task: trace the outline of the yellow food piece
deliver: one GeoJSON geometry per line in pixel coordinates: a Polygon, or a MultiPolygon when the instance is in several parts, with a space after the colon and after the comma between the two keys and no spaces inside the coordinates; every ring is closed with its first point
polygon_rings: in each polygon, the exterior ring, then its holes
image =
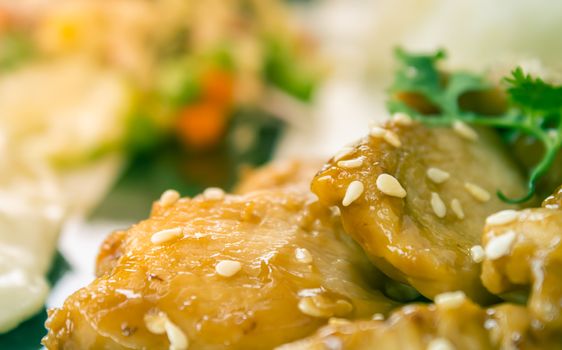
{"type": "Polygon", "coordinates": [[[357,321],[345,323],[332,324],[321,329],[309,338],[279,347],[278,350],[323,350],[330,349],[363,350],[379,349],[390,350],[467,350],[478,349],[482,350],[495,349],[562,349],[561,335],[556,335],[538,340],[533,334],[530,317],[524,307],[507,304],[503,304],[487,310],[481,308],[467,299],[462,302],[455,306],[433,305],[408,305],[393,313],[388,320],[357,321]]]}
{"type": "Polygon", "coordinates": [[[379,129],[374,129],[370,136],[359,141],[352,152],[347,153],[343,159],[363,158],[362,166],[350,169],[339,167],[333,158],[317,175],[312,184],[313,192],[317,194],[321,202],[328,206],[337,205],[340,209],[345,230],[361,245],[375,265],[392,278],[411,285],[428,298],[432,298],[437,294],[449,291],[461,290],[478,302],[486,302],[492,299],[479,280],[480,266],[471,260],[470,248],[479,243],[485,218],[490,214],[510,207],[494,196],[498,188],[511,197],[525,193],[524,180],[503,149],[499,140],[490,130],[480,129],[477,141],[464,139],[449,128],[427,128],[417,123],[406,125],[388,122],[381,133],[379,129]],[[348,206],[343,206],[342,202],[350,183],[360,181],[365,186],[362,194],[348,206]],[[437,183],[428,177],[427,170],[432,167],[448,173],[450,177],[442,183],[437,183]],[[384,136],[389,132],[393,134],[401,141],[401,146],[390,145],[384,136]],[[480,190],[474,191],[476,185],[490,195],[486,201],[480,190]],[[464,214],[459,218],[459,203],[464,214]],[[451,203],[459,201],[453,210],[451,203]]]}
{"type": "Polygon", "coordinates": [[[501,225],[486,225],[483,235],[482,243],[485,248],[492,242],[497,241],[497,237],[513,236],[511,243],[503,246],[502,256],[496,259],[487,255],[483,263],[482,274],[482,280],[486,288],[497,294],[503,294],[508,293],[508,297],[520,294],[529,294],[527,305],[531,316],[546,329],[560,331],[562,327],[562,316],[561,312],[562,298],[562,209],[550,206],[560,202],[560,191],[545,201],[545,208],[535,208],[518,211],[516,219],[501,225]]]}
{"type": "Polygon", "coordinates": [[[164,208],[155,202],[150,218],[123,232],[118,232],[108,238],[102,248],[98,262],[98,278],[69,297],[60,309],[51,310],[46,324],[49,332],[42,342],[49,349],[169,349],[169,333],[175,334],[181,344],[187,339],[190,349],[266,349],[307,336],[326,323],[329,317],[366,318],[377,312],[387,313],[395,304],[378,291],[385,277],[373,267],[359,248],[340,229],[339,222],[307,192],[286,190],[266,190],[243,195],[227,195],[222,199],[207,199],[203,196],[180,200],[164,208]],[[157,244],[150,240],[155,232],[181,227],[182,235],[157,244]]]}
{"type": "Polygon", "coordinates": [[[284,160],[276,161],[255,170],[247,170],[243,172],[241,180],[234,192],[242,194],[257,190],[270,189],[297,188],[303,191],[308,191],[312,179],[317,172],[322,167],[323,161],[315,160],[290,159],[292,160],[284,160]]]}

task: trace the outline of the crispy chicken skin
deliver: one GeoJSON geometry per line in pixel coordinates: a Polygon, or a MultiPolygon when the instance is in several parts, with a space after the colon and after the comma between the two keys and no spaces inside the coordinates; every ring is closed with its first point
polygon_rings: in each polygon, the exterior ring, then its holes
{"type": "Polygon", "coordinates": [[[478,302],[486,302],[491,298],[480,282],[480,266],[472,261],[469,251],[472,246],[479,243],[485,218],[490,214],[509,207],[495,196],[496,189],[500,189],[508,195],[521,195],[525,191],[523,178],[505,153],[497,137],[490,130],[480,129],[478,141],[465,139],[449,128],[427,128],[415,122],[405,123],[390,121],[381,128],[375,130],[349,150],[330,160],[313,180],[312,189],[324,204],[330,206],[336,205],[340,208],[345,229],[363,248],[377,267],[394,279],[410,284],[427,297],[431,298],[442,292],[461,290],[478,302]],[[398,191],[388,180],[379,187],[379,176],[383,173],[396,178],[405,191],[405,198],[395,194],[390,195],[380,189],[398,191]],[[427,173],[430,166],[448,173],[448,179],[439,184],[431,180],[427,173]],[[466,188],[468,182],[486,190],[489,198],[478,198],[466,188]],[[345,196],[358,193],[357,198],[345,207],[345,196]],[[455,199],[462,208],[462,215],[451,204],[455,199]],[[363,191],[350,188],[353,181],[359,184],[363,191]],[[439,210],[443,217],[438,217],[439,210]]]}
{"type": "Polygon", "coordinates": [[[47,323],[48,333],[43,342],[48,349],[180,349],[189,341],[189,349],[267,349],[311,334],[331,317],[364,318],[378,312],[387,313],[395,304],[377,291],[385,277],[373,267],[360,249],[340,230],[338,221],[329,210],[317,204],[310,193],[290,190],[265,190],[243,195],[209,196],[201,195],[192,199],[181,199],[165,208],[157,201],[150,217],[125,231],[115,233],[106,240],[98,261],[97,279],[68,298],[61,309],[50,310],[47,323]],[[166,240],[154,243],[154,234],[169,229],[175,233],[166,240]],[[179,330],[180,343],[171,344],[172,338],[178,339],[179,330]]]}
{"type": "Polygon", "coordinates": [[[562,349],[562,337],[556,335],[538,340],[531,329],[531,320],[525,308],[511,304],[503,304],[486,310],[466,299],[438,304],[405,306],[395,312],[386,320],[359,321],[334,323],[322,328],[309,338],[279,347],[277,350],[369,350],[373,349],[396,350],[447,350],[500,349],[505,350],[562,349]]]}
{"type": "Polygon", "coordinates": [[[535,208],[498,214],[488,218],[483,236],[482,243],[486,251],[486,257],[483,262],[482,279],[484,284],[491,292],[499,294],[506,293],[510,296],[520,294],[529,295],[527,303],[531,316],[547,330],[560,331],[562,326],[562,210],[559,205],[562,198],[560,189],[556,193],[545,200],[542,208],[535,208]]]}

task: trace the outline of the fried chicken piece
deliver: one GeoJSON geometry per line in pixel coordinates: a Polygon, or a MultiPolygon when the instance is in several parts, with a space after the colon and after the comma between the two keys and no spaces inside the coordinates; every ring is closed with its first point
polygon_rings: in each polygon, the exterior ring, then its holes
{"type": "Polygon", "coordinates": [[[393,313],[388,320],[334,322],[318,331],[309,338],[279,347],[278,350],[329,350],[333,349],[360,350],[382,349],[387,350],[430,350],[515,349],[562,349],[561,335],[538,339],[534,335],[531,326],[531,320],[525,308],[511,304],[504,304],[485,310],[457,293],[447,293],[448,294],[440,303],[427,305],[408,305],[393,313]]]}
{"type": "Polygon", "coordinates": [[[266,349],[309,335],[333,316],[353,318],[368,317],[374,313],[389,311],[395,304],[377,291],[385,277],[373,267],[357,245],[340,231],[339,222],[327,208],[318,205],[311,193],[299,191],[283,190],[259,191],[244,195],[227,195],[215,190],[191,199],[181,199],[171,204],[155,203],[151,217],[123,232],[118,232],[108,238],[100,254],[97,279],[68,298],[62,308],[49,311],[48,334],[42,342],[49,349],[185,349],[189,342],[189,349],[266,349]]]}
{"type": "Polygon", "coordinates": [[[309,191],[310,184],[314,176],[325,162],[318,160],[293,159],[285,160],[275,161],[265,166],[255,169],[244,171],[241,181],[235,189],[234,193],[243,194],[257,190],[278,188],[298,188],[304,191],[309,191]]]}
{"type": "Polygon", "coordinates": [[[547,330],[562,331],[562,211],[559,206],[561,198],[561,193],[559,189],[557,193],[548,198],[543,204],[543,208],[535,208],[516,211],[506,211],[498,213],[489,217],[482,238],[485,255],[482,272],[482,280],[485,286],[492,292],[498,294],[508,293],[507,297],[530,294],[527,302],[531,316],[547,330]]]}
{"type": "Polygon", "coordinates": [[[517,169],[503,150],[500,142],[492,130],[480,129],[477,134],[466,126],[458,133],[449,128],[428,128],[405,118],[406,120],[388,122],[384,127],[375,127],[369,136],[334,157],[313,180],[312,188],[323,204],[340,207],[345,230],[360,244],[377,267],[394,279],[411,285],[428,298],[432,298],[439,293],[462,290],[474,300],[484,302],[491,299],[479,280],[480,266],[471,259],[469,248],[479,243],[485,218],[492,213],[509,207],[494,195],[498,188],[511,197],[525,193],[524,182],[517,169]]]}

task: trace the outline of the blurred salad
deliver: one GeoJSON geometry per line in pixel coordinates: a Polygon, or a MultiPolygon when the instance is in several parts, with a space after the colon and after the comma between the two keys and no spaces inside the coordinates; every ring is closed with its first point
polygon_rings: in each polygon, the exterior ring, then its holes
{"type": "Polygon", "coordinates": [[[255,122],[258,128],[265,111],[272,112],[262,102],[281,92],[303,102],[310,101],[320,75],[311,40],[294,30],[281,3],[272,0],[208,1],[188,1],[166,0],[157,1],[125,0],[102,2],[91,0],[48,1],[42,6],[26,6],[26,1],[15,3],[6,2],[0,10],[2,21],[0,55],[0,70],[11,71],[35,64],[39,61],[66,59],[70,57],[85,57],[108,69],[119,72],[129,84],[134,96],[122,145],[129,151],[136,152],[154,148],[164,140],[174,137],[184,149],[194,150],[210,149],[218,145],[228,132],[231,121],[241,110],[251,110],[258,117],[255,122]]]}
{"type": "Polygon", "coordinates": [[[4,200],[0,204],[0,227],[12,227],[9,232],[19,232],[17,241],[10,233],[0,239],[0,279],[16,275],[22,283],[1,285],[3,316],[0,320],[0,332],[8,331],[41,309],[48,291],[45,275],[55,248],[59,228],[68,215],[85,215],[99,204],[111,188],[112,201],[101,208],[111,215],[137,207],[143,212],[131,214],[143,216],[151,201],[165,189],[173,186],[187,196],[208,185],[229,186],[242,166],[261,164],[268,160],[288,118],[280,106],[310,103],[322,72],[311,40],[294,29],[282,3],[276,0],[201,1],[191,0],[116,0],[112,1],[80,0],[11,1],[0,0],[0,165],[3,169],[0,185],[4,200]],[[14,307],[24,298],[27,303],[25,308],[14,307]],[[22,217],[38,219],[21,221],[22,217]]]}

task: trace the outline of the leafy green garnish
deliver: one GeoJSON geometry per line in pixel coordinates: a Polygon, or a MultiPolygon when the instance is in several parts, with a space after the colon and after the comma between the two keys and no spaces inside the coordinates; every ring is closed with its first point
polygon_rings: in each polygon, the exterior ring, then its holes
{"type": "Polygon", "coordinates": [[[487,92],[492,86],[481,76],[465,72],[453,72],[446,75],[440,72],[438,68],[439,61],[445,58],[444,51],[439,51],[432,55],[413,55],[397,49],[396,55],[400,65],[395,77],[395,81],[390,90],[391,96],[388,107],[391,112],[404,112],[430,126],[447,126],[459,121],[466,123],[491,127],[518,134],[522,134],[533,137],[544,146],[545,151],[541,159],[530,171],[528,178],[528,192],[520,198],[508,198],[499,190],[497,194],[501,200],[510,203],[521,203],[527,201],[535,194],[537,181],[549,170],[562,146],[562,87],[546,83],[542,79],[532,77],[519,68],[514,69],[511,75],[503,80],[508,85],[507,92],[510,102],[506,111],[500,115],[485,115],[462,109],[459,102],[462,95],[471,92],[487,92]],[[398,97],[399,93],[412,93],[431,104],[437,112],[424,114],[398,97]]]}

